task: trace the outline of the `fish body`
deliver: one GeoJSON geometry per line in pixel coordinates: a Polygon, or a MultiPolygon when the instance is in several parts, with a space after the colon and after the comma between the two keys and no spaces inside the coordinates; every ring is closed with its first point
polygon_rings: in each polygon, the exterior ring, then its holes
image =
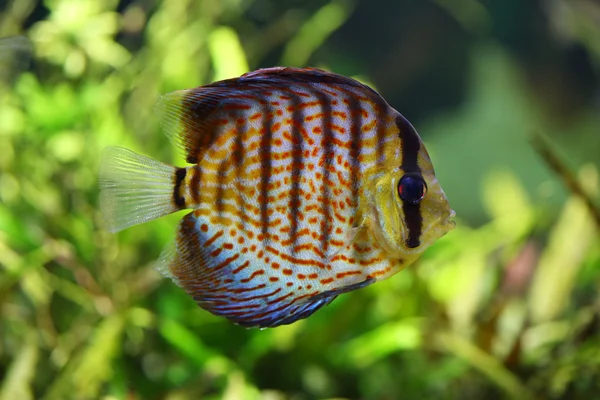
{"type": "Polygon", "coordinates": [[[105,153],[101,167],[101,207],[112,232],[183,209],[193,209],[181,220],[174,244],[162,254],[157,268],[176,282],[206,310],[244,326],[273,327],[307,317],[340,294],[358,289],[393,275],[414,261],[427,247],[454,227],[453,212],[437,180],[427,152],[413,126],[371,88],[347,77],[315,69],[271,68],[252,72],[236,78],[165,95],[158,104],[167,136],[184,150],[189,167],[173,167],[120,148],[111,148],[105,153]]]}

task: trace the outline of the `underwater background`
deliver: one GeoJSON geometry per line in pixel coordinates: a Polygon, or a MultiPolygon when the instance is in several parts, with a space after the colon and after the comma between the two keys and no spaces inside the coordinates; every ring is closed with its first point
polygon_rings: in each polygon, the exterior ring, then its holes
{"type": "Polygon", "coordinates": [[[302,1],[248,0],[4,0],[0,2],[0,37],[26,36],[0,41],[0,400],[9,399],[405,399],[586,399],[600,392],[600,87],[600,4],[592,0],[479,1],[475,0],[306,0],[302,1]],[[111,145],[124,146],[168,163],[185,165],[182,155],[167,140],[153,114],[160,94],[237,76],[254,69],[279,65],[318,67],[356,78],[374,87],[414,125],[426,144],[440,181],[457,216],[457,228],[431,247],[415,265],[376,285],[342,296],[307,320],[270,330],[245,329],[200,309],[191,298],[151,267],[163,248],[172,239],[182,212],[114,235],[104,231],[98,205],[98,166],[102,149],[111,145]],[[531,137],[542,137],[543,148],[532,146],[531,137]]]}

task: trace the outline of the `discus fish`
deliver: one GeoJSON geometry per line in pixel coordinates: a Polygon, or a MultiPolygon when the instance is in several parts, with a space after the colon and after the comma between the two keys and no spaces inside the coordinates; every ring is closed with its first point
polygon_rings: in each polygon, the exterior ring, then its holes
{"type": "Polygon", "coordinates": [[[104,152],[100,170],[100,205],[109,229],[114,232],[184,209],[193,209],[180,221],[174,244],[162,253],[157,268],[187,292],[204,309],[246,327],[274,327],[306,318],[341,295],[390,277],[414,261],[424,250],[454,227],[453,212],[437,179],[427,151],[412,125],[374,90],[356,80],[322,70],[277,67],[258,70],[239,77],[165,95],[158,104],[167,136],[184,151],[189,166],[177,168],[121,148],[110,147],[104,152]]]}

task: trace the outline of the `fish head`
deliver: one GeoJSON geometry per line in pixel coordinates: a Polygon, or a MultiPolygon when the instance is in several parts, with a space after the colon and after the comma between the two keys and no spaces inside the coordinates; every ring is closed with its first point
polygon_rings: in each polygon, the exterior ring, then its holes
{"type": "Polygon", "coordinates": [[[388,168],[373,177],[370,203],[371,207],[370,228],[379,245],[393,258],[403,259],[407,260],[416,258],[435,242],[455,227],[454,217],[455,213],[451,208],[448,200],[440,184],[437,179],[427,151],[421,142],[416,160],[419,168],[406,169],[397,165],[392,168],[388,168]]]}

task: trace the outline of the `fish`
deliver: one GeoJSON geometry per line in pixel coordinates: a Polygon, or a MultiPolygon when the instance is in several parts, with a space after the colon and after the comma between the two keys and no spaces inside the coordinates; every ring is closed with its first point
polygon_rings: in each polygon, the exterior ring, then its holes
{"type": "Polygon", "coordinates": [[[388,278],[414,262],[433,243],[455,227],[454,213],[435,175],[428,152],[414,127],[373,89],[349,77],[313,68],[271,67],[250,72],[238,77],[163,95],[155,108],[168,139],[184,152],[187,166],[176,167],[119,147],[108,147],[102,154],[99,177],[101,211],[108,230],[114,233],[186,208],[192,210],[180,220],[174,240],[162,253],[155,267],[190,295],[201,308],[245,327],[267,328],[290,324],[307,317],[339,296],[388,278]]]}

